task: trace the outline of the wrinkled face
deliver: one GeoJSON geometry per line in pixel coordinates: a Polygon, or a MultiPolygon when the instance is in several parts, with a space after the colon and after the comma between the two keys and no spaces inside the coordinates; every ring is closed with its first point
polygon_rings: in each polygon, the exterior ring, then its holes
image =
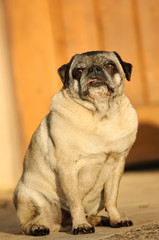
{"type": "Polygon", "coordinates": [[[79,97],[84,100],[90,100],[102,96],[106,97],[120,95],[123,93],[123,88],[125,75],[128,80],[130,80],[132,65],[128,63],[123,62],[118,54],[114,52],[104,52],[98,51],[96,52],[89,52],[81,54],[75,55],[68,64],[63,65],[59,70],[59,74],[64,84],[64,87],[69,89],[73,97],[79,97]]]}

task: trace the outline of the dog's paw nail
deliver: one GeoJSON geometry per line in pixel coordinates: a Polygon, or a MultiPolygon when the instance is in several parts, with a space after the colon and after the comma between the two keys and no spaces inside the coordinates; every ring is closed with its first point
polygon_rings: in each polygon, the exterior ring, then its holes
{"type": "Polygon", "coordinates": [[[94,227],[91,226],[91,227],[84,224],[85,225],[78,225],[80,226],[73,229],[73,234],[76,235],[79,233],[87,234],[88,233],[94,233],[95,231],[94,227]]]}
{"type": "Polygon", "coordinates": [[[43,226],[34,226],[31,228],[30,235],[36,236],[40,236],[49,235],[50,231],[49,229],[43,226]]]}
{"type": "Polygon", "coordinates": [[[94,233],[95,232],[95,228],[93,227],[90,228],[90,233],[94,233]]]}
{"type": "Polygon", "coordinates": [[[124,227],[128,227],[133,225],[133,222],[130,220],[123,220],[121,221],[116,223],[112,225],[112,227],[117,228],[124,227]]]}
{"type": "Polygon", "coordinates": [[[73,230],[73,234],[76,235],[79,233],[79,228],[74,228],[73,230]]]}
{"type": "Polygon", "coordinates": [[[85,234],[88,233],[88,229],[84,228],[81,228],[80,231],[81,232],[85,234]]]}
{"type": "Polygon", "coordinates": [[[133,225],[133,222],[130,220],[125,221],[123,222],[123,226],[124,226],[128,227],[133,225]]]}
{"type": "Polygon", "coordinates": [[[94,233],[95,231],[94,227],[90,227],[88,228],[82,228],[81,231],[82,232],[86,234],[87,233],[94,233]]]}
{"type": "Polygon", "coordinates": [[[129,226],[133,226],[133,223],[130,219],[129,222],[129,226]]]}
{"type": "Polygon", "coordinates": [[[117,223],[112,227],[117,228],[123,227],[122,226],[122,222],[119,222],[117,223]]]}

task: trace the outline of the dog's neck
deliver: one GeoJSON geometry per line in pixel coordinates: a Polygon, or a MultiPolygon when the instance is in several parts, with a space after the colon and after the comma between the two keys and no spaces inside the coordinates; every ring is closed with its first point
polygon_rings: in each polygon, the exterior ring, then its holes
{"type": "MultiPolygon", "coordinates": [[[[95,98],[85,99],[80,99],[78,95],[76,96],[71,96],[72,99],[83,107],[89,110],[100,119],[107,118],[111,117],[112,116],[117,113],[120,107],[120,104],[123,98],[124,94],[119,95],[115,95],[113,94],[109,96],[100,95],[93,97],[95,98]]],[[[67,93],[69,95],[70,95],[68,91],[67,93]]]]}
{"type": "Polygon", "coordinates": [[[110,96],[106,98],[99,98],[98,100],[98,98],[94,100],[94,105],[96,109],[94,113],[96,115],[101,119],[105,118],[109,118],[111,117],[119,111],[121,99],[122,99],[122,96],[110,96]]]}

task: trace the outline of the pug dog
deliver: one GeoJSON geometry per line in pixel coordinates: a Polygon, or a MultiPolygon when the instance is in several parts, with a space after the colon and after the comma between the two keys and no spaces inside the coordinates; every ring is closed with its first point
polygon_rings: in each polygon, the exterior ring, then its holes
{"type": "Polygon", "coordinates": [[[54,96],[51,105],[50,112],[43,120],[33,135],[24,160],[23,174],[14,192],[14,202],[20,222],[23,233],[36,236],[45,235],[55,231],[65,231],[70,224],[73,234],[84,233],[93,233],[95,230],[95,225],[104,224],[102,218],[97,215],[104,207],[107,212],[110,226],[115,227],[130,226],[134,223],[126,217],[122,218],[117,208],[117,200],[120,180],[124,170],[125,160],[136,138],[138,122],[137,115],[129,100],[124,93],[124,79],[130,80],[132,68],[132,64],[124,62],[116,52],[100,51],[92,51],[73,56],[69,63],[65,64],[58,69],[59,75],[63,83],[63,87],[61,91],[54,96]]]}

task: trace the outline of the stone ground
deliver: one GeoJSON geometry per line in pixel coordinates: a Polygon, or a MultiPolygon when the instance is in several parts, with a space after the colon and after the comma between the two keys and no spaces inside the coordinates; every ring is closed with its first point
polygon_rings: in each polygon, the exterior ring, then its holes
{"type": "Polygon", "coordinates": [[[136,172],[126,172],[123,176],[120,186],[120,190],[118,204],[119,208],[122,213],[126,215],[133,221],[134,225],[131,227],[125,227],[117,229],[109,227],[96,227],[94,234],[78,235],[75,236],[70,233],[72,232],[60,232],[52,234],[47,236],[41,237],[26,236],[21,234],[19,224],[17,219],[15,210],[12,203],[12,193],[0,193],[0,239],[5,240],[25,240],[23,239],[30,240],[35,239],[40,240],[44,239],[49,240],[57,239],[58,240],[79,240],[88,240],[92,239],[101,240],[130,240],[138,240],[136,239],[142,240],[146,239],[153,240],[159,240],[159,172],[157,169],[156,171],[136,172]]]}

